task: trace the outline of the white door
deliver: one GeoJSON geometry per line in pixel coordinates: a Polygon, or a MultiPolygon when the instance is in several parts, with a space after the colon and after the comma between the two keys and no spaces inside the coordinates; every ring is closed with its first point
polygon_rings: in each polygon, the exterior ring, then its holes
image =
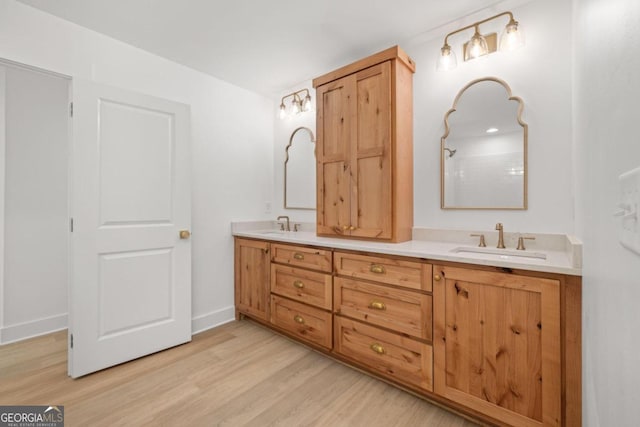
{"type": "Polygon", "coordinates": [[[73,230],[71,234],[71,273],[69,326],[69,375],[77,377],[189,341],[191,337],[191,248],[188,234],[180,231],[190,229],[190,181],[189,106],[123,90],[74,79],[73,84],[72,204],[73,230]]]}

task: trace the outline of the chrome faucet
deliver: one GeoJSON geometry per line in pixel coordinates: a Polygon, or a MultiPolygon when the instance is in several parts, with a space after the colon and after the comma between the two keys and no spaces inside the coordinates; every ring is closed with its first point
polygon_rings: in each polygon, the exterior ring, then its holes
{"type": "MultiPolygon", "coordinates": [[[[282,219],[286,219],[286,231],[290,231],[290,220],[288,216],[286,216],[282,215],[284,216],[279,216],[277,217],[277,221],[279,221],[282,219]]],[[[282,227],[285,225],[281,224],[281,228],[282,227]]]]}
{"type": "Polygon", "coordinates": [[[497,223],[495,229],[498,230],[499,234],[498,235],[498,239],[497,248],[503,249],[505,248],[504,239],[503,228],[503,224],[501,223],[497,223]]]}

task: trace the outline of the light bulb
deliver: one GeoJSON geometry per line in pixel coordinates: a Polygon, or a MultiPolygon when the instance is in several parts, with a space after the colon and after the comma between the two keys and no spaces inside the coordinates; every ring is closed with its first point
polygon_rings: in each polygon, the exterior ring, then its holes
{"type": "Polygon", "coordinates": [[[524,36],[523,32],[521,28],[519,28],[519,23],[512,18],[503,31],[501,35],[499,47],[501,51],[512,51],[521,47],[524,45],[524,36]]]}
{"type": "Polygon", "coordinates": [[[443,47],[441,48],[441,52],[438,56],[436,67],[436,71],[447,71],[456,68],[457,64],[456,56],[449,45],[445,43],[443,47]]]}
{"type": "Polygon", "coordinates": [[[293,98],[295,99],[292,102],[292,108],[291,112],[293,116],[294,115],[299,114],[301,110],[300,106],[300,102],[297,99],[293,98]]]}
{"type": "Polygon", "coordinates": [[[306,112],[311,111],[312,107],[311,103],[311,99],[310,94],[307,94],[304,100],[303,106],[302,110],[306,112]]]}
{"type": "Polygon", "coordinates": [[[477,58],[480,56],[486,55],[488,52],[488,48],[486,40],[478,31],[476,26],[476,30],[470,41],[468,46],[469,52],[469,57],[473,59],[477,58]]]}
{"type": "Polygon", "coordinates": [[[281,102],[279,109],[279,118],[281,119],[285,119],[287,115],[286,111],[286,107],[284,103],[285,102],[281,102]]]}

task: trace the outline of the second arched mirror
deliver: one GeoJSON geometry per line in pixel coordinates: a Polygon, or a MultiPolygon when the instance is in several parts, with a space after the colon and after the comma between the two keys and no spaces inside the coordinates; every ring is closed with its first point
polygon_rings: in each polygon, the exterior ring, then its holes
{"type": "Polygon", "coordinates": [[[288,209],[301,209],[314,210],[316,207],[316,180],[315,141],[313,133],[309,128],[303,127],[299,127],[292,132],[286,150],[284,177],[284,207],[288,209]]]}
{"type": "Polygon", "coordinates": [[[441,208],[448,209],[527,209],[527,160],[528,126],[522,121],[523,102],[519,97],[513,96],[507,83],[494,77],[490,77],[472,81],[461,90],[455,99],[452,107],[445,115],[445,133],[441,140],[441,208]]]}

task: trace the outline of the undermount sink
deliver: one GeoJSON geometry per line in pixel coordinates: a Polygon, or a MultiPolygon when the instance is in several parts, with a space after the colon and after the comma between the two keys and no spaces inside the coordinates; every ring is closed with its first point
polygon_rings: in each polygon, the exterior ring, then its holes
{"type": "Polygon", "coordinates": [[[477,255],[486,255],[488,259],[520,260],[523,261],[527,259],[532,260],[546,260],[548,255],[538,252],[531,252],[516,250],[503,249],[480,247],[468,247],[457,247],[451,250],[452,253],[461,254],[465,253],[477,255]]]}
{"type": "Polygon", "coordinates": [[[286,231],[276,230],[266,230],[262,231],[256,231],[256,233],[266,235],[283,235],[287,233],[286,231]]]}

